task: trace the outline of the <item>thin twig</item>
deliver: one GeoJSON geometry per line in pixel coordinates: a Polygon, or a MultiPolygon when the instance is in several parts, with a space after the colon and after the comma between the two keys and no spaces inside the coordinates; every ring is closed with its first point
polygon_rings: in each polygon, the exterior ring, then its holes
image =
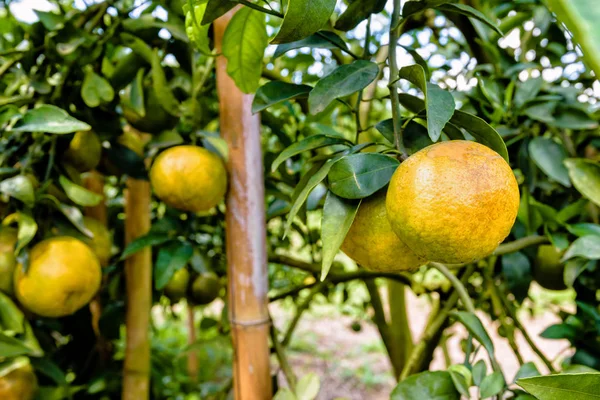
{"type": "Polygon", "coordinates": [[[326,284],[326,282],[318,282],[311,290],[305,299],[299,304],[298,304],[296,312],[285,333],[284,338],[281,343],[283,346],[287,346],[290,342],[294,331],[303,313],[308,309],[313,298],[317,293],[319,293],[326,284]]]}
{"type": "Polygon", "coordinates": [[[288,361],[285,352],[285,350],[279,341],[276,329],[272,321],[272,318],[270,317],[271,321],[270,326],[270,334],[272,343],[281,369],[285,376],[289,386],[292,391],[295,392],[296,386],[296,378],[288,361]]]}
{"type": "Polygon", "coordinates": [[[539,348],[535,344],[529,335],[525,328],[521,323],[517,316],[516,312],[513,307],[509,302],[506,296],[502,296],[497,286],[495,285],[491,285],[493,290],[495,290],[497,295],[502,302],[506,311],[513,321],[515,325],[521,332],[529,345],[547,367],[551,373],[555,373],[556,371],[552,364],[539,348]]]}
{"type": "Polygon", "coordinates": [[[400,107],[397,82],[395,80],[398,75],[398,67],[396,50],[398,39],[399,41],[400,24],[401,0],[394,0],[392,5],[394,5],[390,27],[389,35],[390,39],[389,46],[389,54],[390,82],[388,86],[390,92],[390,96],[392,108],[392,115],[394,134],[395,146],[401,154],[402,159],[409,157],[403,142],[402,131],[400,124],[400,107]]]}
{"type": "Polygon", "coordinates": [[[321,37],[322,38],[335,46],[355,59],[360,59],[360,57],[353,52],[346,46],[342,46],[338,43],[336,41],[332,40],[324,34],[322,32],[318,31],[317,33],[316,31],[316,35],[321,37]]]}
{"type": "Polygon", "coordinates": [[[510,242],[499,245],[493,254],[497,256],[515,252],[519,251],[527,247],[542,244],[550,242],[547,237],[543,236],[532,235],[510,242]]]}

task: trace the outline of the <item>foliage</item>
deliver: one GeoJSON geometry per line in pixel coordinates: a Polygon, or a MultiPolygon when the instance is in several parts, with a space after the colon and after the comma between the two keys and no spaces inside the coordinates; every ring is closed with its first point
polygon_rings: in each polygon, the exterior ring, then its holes
{"type": "MultiPolygon", "coordinates": [[[[0,8],[0,187],[3,224],[19,226],[15,254],[26,268],[28,249],[50,235],[90,236],[82,222],[85,210],[101,202],[62,156],[75,132],[96,132],[103,144],[100,172],[106,176],[104,191],[114,241],[110,267],[105,268],[98,331],[92,328],[93,314],[86,308],[61,320],[26,316],[5,296],[1,296],[0,355],[4,363],[27,355],[36,369],[44,399],[113,398],[120,393],[125,311],[123,260],[143,248],[153,247],[154,295],[152,342],[152,389],[154,398],[225,398],[231,387],[231,353],[225,291],[220,292],[221,301],[196,309],[197,340],[187,346],[180,304],[170,304],[161,291],[178,269],[188,267],[194,276],[214,271],[223,282],[227,281],[224,241],[224,204],[199,214],[181,212],[153,199],[151,232],[124,247],[124,192],[128,178],[147,178],[147,165],[162,149],[181,144],[198,144],[226,158],[227,150],[219,136],[212,22],[239,3],[243,5],[229,24],[222,44],[230,75],[243,92],[255,93],[253,111],[261,113],[266,191],[270,300],[293,299],[298,320],[319,292],[331,299],[341,292],[345,306],[375,322],[400,381],[391,398],[458,398],[475,385],[480,397],[509,396],[519,399],[531,398],[497,367],[489,331],[472,310],[487,313],[512,345],[517,332],[526,333],[516,311],[528,307],[538,244],[549,243],[561,253],[565,284],[577,293],[575,312],[559,312],[563,322],[547,329],[542,337],[569,340],[573,351],[561,364],[540,358],[546,372],[583,366],[600,369],[598,290],[600,178],[600,140],[593,74],[582,63],[583,53],[592,68],[598,68],[592,57],[595,36],[581,34],[591,27],[579,3],[565,0],[550,2],[582,47],[583,52],[542,1],[431,1],[391,2],[349,1],[233,1],[210,0],[137,2],[118,0],[79,6],[77,2],[53,2],[53,11],[36,11],[37,22],[17,20],[18,3],[6,2],[0,8]],[[424,289],[418,278],[434,268],[426,265],[415,275],[369,272],[336,255],[362,199],[385,187],[399,162],[435,141],[470,139],[488,146],[510,162],[522,191],[519,215],[508,239],[491,256],[453,272],[453,289],[444,284],[424,289]],[[391,337],[399,327],[386,320],[377,288],[387,286],[392,278],[433,299],[441,305],[409,355],[398,355],[391,337]],[[459,322],[470,332],[464,364],[448,366],[447,371],[426,371],[446,327],[459,322]],[[189,376],[184,360],[189,353],[201,356],[199,376],[189,376]],[[349,293],[364,280],[372,302],[356,302],[349,293]],[[473,362],[475,341],[487,351],[492,368],[473,362]],[[125,137],[136,129],[142,131],[143,154],[138,154],[125,137]]],[[[285,351],[295,324],[279,336],[277,320],[271,338],[283,346],[273,346],[290,388],[276,394],[281,399],[313,399],[322,384],[312,373],[297,381],[286,367],[285,351]]],[[[516,384],[542,400],[573,387],[573,376],[563,374],[543,377],[533,364],[522,365],[516,384]]],[[[586,371],[576,381],[596,382],[596,374],[586,371]]]]}

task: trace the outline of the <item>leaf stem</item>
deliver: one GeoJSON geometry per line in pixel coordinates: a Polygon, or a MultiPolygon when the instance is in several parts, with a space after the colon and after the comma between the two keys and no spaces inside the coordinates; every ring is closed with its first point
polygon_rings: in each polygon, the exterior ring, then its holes
{"type": "Polygon", "coordinates": [[[277,11],[268,9],[257,5],[247,0],[237,0],[239,3],[248,7],[267,14],[272,15],[279,18],[283,18],[284,16],[283,14],[277,11]]]}
{"type": "Polygon", "coordinates": [[[408,156],[403,141],[400,117],[400,106],[398,94],[398,88],[396,79],[398,75],[398,68],[396,48],[399,37],[401,23],[400,22],[401,0],[394,0],[392,5],[394,5],[389,33],[389,54],[390,82],[388,86],[390,92],[390,96],[392,109],[392,115],[394,134],[395,146],[401,154],[401,159],[406,159],[408,156]]]}

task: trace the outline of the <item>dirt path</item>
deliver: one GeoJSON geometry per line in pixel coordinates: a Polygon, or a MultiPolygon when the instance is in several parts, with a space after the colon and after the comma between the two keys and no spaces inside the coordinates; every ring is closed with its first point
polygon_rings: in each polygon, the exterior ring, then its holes
{"type": "MultiPolygon", "coordinates": [[[[315,316],[308,312],[299,323],[291,343],[289,357],[293,368],[299,376],[312,371],[320,376],[322,388],[318,400],[329,400],[340,398],[355,400],[387,400],[395,384],[388,361],[376,327],[369,323],[364,323],[360,332],[354,332],[350,327],[353,319],[345,316],[333,317],[315,316]]],[[[568,355],[568,341],[544,340],[538,336],[546,327],[560,321],[551,311],[546,311],[533,318],[522,313],[518,316],[537,346],[552,360],[568,355]]],[[[506,339],[498,336],[496,323],[492,323],[488,317],[483,314],[479,316],[492,337],[496,350],[496,355],[507,379],[512,380],[519,366],[518,362],[506,339]]],[[[411,329],[414,337],[418,337],[425,324],[429,309],[426,299],[409,294],[408,305],[411,329]]],[[[448,342],[449,354],[453,364],[464,362],[464,355],[460,349],[460,340],[467,336],[466,331],[455,324],[448,332],[452,335],[448,342]]],[[[520,334],[517,338],[517,343],[525,362],[533,361],[543,373],[546,369],[520,334]]],[[[430,369],[445,369],[444,356],[439,348],[430,369]]],[[[272,309],[277,321],[281,321],[290,315],[279,309],[272,309]]],[[[485,353],[482,349],[478,354],[478,358],[485,359],[485,353]]],[[[283,385],[284,379],[279,377],[283,385]]]]}

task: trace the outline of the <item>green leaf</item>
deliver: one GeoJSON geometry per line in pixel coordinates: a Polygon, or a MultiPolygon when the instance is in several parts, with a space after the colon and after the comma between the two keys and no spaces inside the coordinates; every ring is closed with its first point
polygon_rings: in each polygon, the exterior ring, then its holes
{"type": "Polygon", "coordinates": [[[467,17],[476,19],[484,23],[496,31],[499,35],[503,35],[502,31],[487,17],[482,13],[476,9],[467,5],[456,3],[449,3],[435,7],[438,9],[444,11],[458,13],[467,16],[467,17]]]}
{"type": "Polygon", "coordinates": [[[150,247],[160,245],[172,240],[174,240],[172,236],[166,233],[162,232],[151,232],[143,236],[137,238],[127,245],[122,254],[120,259],[123,260],[127,258],[133,254],[147,247],[150,247]]]}
{"type": "Polygon", "coordinates": [[[600,236],[593,235],[589,235],[578,238],[574,241],[564,254],[562,258],[563,262],[571,258],[576,257],[582,257],[591,260],[596,260],[600,259],[600,236]]]}
{"type": "Polygon", "coordinates": [[[569,107],[558,107],[554,121],[548,122],[551,124],[559,128],[564,129],[581,130],[594,129],[598,127],[598,122],[593,119],[585,112],[579,108],[569,107]]]}
{"type": "Polygon", "coordinates": [[[590,160],[575,158],[564,160],[564,163],[568,170],[571,181],[577,190],[584,196],[600,207],[600,165],[590,160]]]}
{"type": "Polygon", "coordinates": [[[312,91],[310,92],[308,101],[311,114],[316,114],[323,111],[330,103],[336,99],[344,97],[363,89],[376,79],[379,72],[379,67],[375,63],[363,60],[358,60],[350,64],[344,65],[337,68],[330,74],[319,80],[312,91]]]}
{"type": "Polygon", "coordinates": [[[5,358],[14,357],[25,355],[35,355],[38,353],[32,349],[20,340],[0,332],[0,356],[5,358]]]}
{"type": "Polygon", "coordinates": [[[235,13],[228,25],[224,34],[222,45],[222,53],[228,59],[227,67],[227,71],[241,91],[245,93],[250,93],[255,92],[259,85],[259,80],[262,73],[262,66],[264,51],[268,44],[268,38],[266,30],[266,22],[264,14],[260,12],[247,7],[244,7],[235,13]]]}
{"type": "Polygon", "coordinates": [[[390,400],[413,400],[417,399],[438,400],[460,400],[460,394],[456,389],[449,373],[444,371],[426,371],[409,377],[399,383],[391,393],[390,400]]]}
{"type": "Polygon", "coordinates": [[[547,339],[575,339],[578,333],[576,328],[573,326],[565,323],[556,324],[548,327],[540,334],[540,337],[547,339]]]}
{"type": "Polygon", "coordinates": [[[186,33],[198,50],[202,53],[207,55],[211,53],[209,46],[209,39],[210,23],[204,24],[200,21],[204,20],[204,16],[207,6],[207,2],[200,2],[195,4],[190,0],[188,0],[188,4],[184,4],[183,8],[185,15],[185,23],[186,33]]]}
{"type": "Polygon", "coordinates": [[[290,389],[286,388],[282,388],[280,389],[279,389],[275,396],[274,395],[273,400],[297,400],[296,396],[290,389]]]}
{"type": "Polygon", "coordinates": [[[527,378],[540,375],[540,373],[536,366],[533,362],[526,362],[525,364],[521,365],[515,376],[514,380],[513,381],[515,382],[520,379],[523,378],[527,378]]]}
{"type": "Polygon", "coordinates": [[[122,98],[127,104],[130,107],[134,110],[136,114],[143,118],[146,114],[145,106],[143,85],[144,73],[145,73],[144,69],[139,69],[134,79],[125,89],[122,98]]]}
{"type": "Polygon", "coordinates": [[[471,387],[472,376],[471,372],[465,365],[459,364],[457,365],[452,365],[447,369],[450,375],[455,387],[463,396],[470,397],[469,390],[470,385],[471,387]]]}
{"type": "Polygon", "coordinates": [[[330,190],[335,194],[343,198],[350,199],[360,199],[371,195],[388,184],[391,177],[399,164],[398,160],[392,157],[376,153],[360,153],[349,155],[342,158],[333,165],[328,175],[328,179],[330,190]]]}
{"type": "Polygon", "coordinates": [[[495,359],[494,350],[494,346],[488,334],[480,320],[476,315],[469,312],[461,311],[454,311],[450,314],[462,323],[476,340],[483,345],[493,361],[495,359]]]}
{"type": "Polygon", "coordinates": [[[586,0],[548,0],[548,5],[551,11],[555,13],[559,20],[566,25],[573,36],[574,41],[580,45],[583,51],[584,58],[594,72],[596,76],[600,76],[600,27],[598,23],[600,16],[599,10],[594,3],[586,0]]]}
{"type": "Polygon", "coordinates": [[[534,104],[526,108],[523,112],[525,115],[534,120],[535,120],[550,124],[554,123],[554,119],[553,115],[556,108],[556,102],[542,102],[544,103],[534,104]]]}
{"type": "Polygon", "coordinates": [[[529,142],[528,148],[531,157],[541,170],[552,179],[567,187],[571,187],[571,182],[569,178],[569,174],[567,169],[563,163],[567,156],[566,150],[558,143],[549,138],[537,137],[529,142]]]}
{"type": "Polygon", "coordinates": [[[505,382],[501,372],[497,371],[485,377],[482,382],[480,386],[480,397],[483,399],[492,397],[497,395],[501,393],[505,386],[505,382]]]}
{"type": "Polygon", "coordinates": [[[107,79],[97,74],[90,68],[86,71],[81,90],[81,97],[87,106],[93,108],[98,106],[103,103],[108,103],[112,101],[114,97],[114,91],[107,79]]]}
{"type": "Polygon", "coordinates": [[[11,178],[5,179],[0,182],[0,193],[4,194],[22,201],[26,205],[32,207],[35,201],[35,196],[34,192],[35,190],[32,183],[29,178],[23,175],[18,175],[11,178]]]}
{"type": "Polygon", "coordinates": [[[502,255],[502,270],[511,293],[515,295],[516,300],[520,302],[524,300],[527,296],[532,279],[530,261],[523,253],[519,252],[513,253],[502,255]]]}
{"type": "Polygon", "coordinates": [[[425,73],[425,77],[427,81],[429,81],[431,77],[429,67],[426,60],[424,60],[422,56],[418,53],[416,49],[412,48],[413,47],[398,45],[401,47],[411,55],[416,63],[422,67],[425,73]]]}
{"type": "Polygon", "coordinates": [[[15,248],[15,255],[19,255],[22,249],[34,238],[38,228],[37,224],[31,215],[23,211],[19,211],[8,216],[3,220],[2,225],[9,225],[15,222],[18,224],[17,242],[15,248]]]}
{"type": "Polygon", "coordinates": [[[237,2],[233,1],[215,0],[208,0],[206,8],[200,24],[204,25],[208,24],[212,22],[216,19],[223,15],[237,5],[237,2]]]}
{"type": "Polygon", "coordinates": [[[154,55],[152,48],[141,39],[129,33],[125,32],[120,34],[120,37],[124,44],[132,49],[132,51],[142,57],[147,63],[152,64],[154,55]]]}
{"type": "Polygon", "coordinates": [[[348,144],[348,143],[344,138],[328,135],[318,134],[316,135],[310,136],[298,142],[294,143],[282,151],[279,155],[273,162],[271,168],[273,172],[286,160],[294,156],[304,152],[332,145],[348,144]]]}
{"type": "Polygon", "coordinates": [[[13,131],[32,132],[44,132],[56,134],[64,134],[73,133],[79,131],[86,131],[92,129],[89,125],[70,116],[67,112],[62,109],[52,105],[45,104],[33,109],[28,110],[23,117],[15,125],[11,130],[13,131]]]}
{"type": "Polygon", "coordinates": [[[542,76],[537,78],[532,78],[520,83],[517,87],[513,100],[513,103],[516,108],[520,108],[527,102],[535,98],[541,89],[544,82],[542,76]]]}
{"type": "Polygon", "coordinates": [[[482,119],[474,115],[458,110],[456,110],[451,120],[453,124],[463,128],[473,136],[479,142],[491,148],[499,154],[508,162],[508,152],[504,141],[497,131],[482,119]]]}
{"type": "Polygon", "coordinates": [[[600,236],[600,225],[591,223],[575,223],[577,224],[567,225],[566,227],[568,231],[574,235],[579,237],[589,235],[595,235],[600,236]]]}
{"type": "Polygon", "coordinates": [[[361,201],[354,201],[343,199],[334,195],[332,192],[328,192],[325,201],[322,214],[321,230],[322,252],[322,263],[321,280],[324,280],[328,273],[336,255],[346,236],[353,222],[359,207],[361,201]]]}
{"type": "Polygon", "coordinates": [[[157,99],[161,107],[170,114],[174,116],[179,116],[180,112],[179,105],[179,101],[176,99],[168,85],[167,79],[164,71],[161,65],[161,61],[158,53],[158,49],[155,49],[153,53],[151,65],[152,65],[152,77],[153,89],[157,99]]]}
{"type": "Polygon", "coordinates": [[[58,385],[68,385],[66,374],[62,371],[58,365],[54,363],[51,359],[47,358],[33,358],[30,360],[35,370],[40,373],[51,379],[58,385]]]}
{"type": "Polygon", "coordinates": [[[299,85],[278,81],[271,81],[264,85],[258,89],[254,98],[252,106],[252,113],[257,113],[275,104],[288,100],[296,98],[306,98],[313,87],[306,85],[299,85]]]}
{"type": "Polygon", "coordinates": [[[122,23],[123,26],[126,30],[134,32],[139,30],[143,30],[151,28],[167,29],[174,38],[187,43],[188,39],[183,25],[179,19],[171,19],[171,22],[166,22],[159,19],[150,14],[143,14],[136,18],[132,18],[124,19],[122,23]]]}
{"type": "Polygon", "coordinates": [[[24,314],[8,296],[2,292],[0,292],[0,318],[1,326],[4,331],[10,331],[16,334],[20,334],[24,333],[24,325],[25,321],[24,314]]]}
{"type": "Polygon", "coordinates": [[[427,114],[427,127],[430,138],[434,143],[438,140],[444,127],[454,113],[455,104],[454,99],[450,93],[441,89],[436,85],[427,82],[425,71],[422,66],[418,64],[402,67],[399,71],[399,78],[406,79],[418,87],[423,93],[425,97],[425,107],[427,114]]]}
{"type": "Polygon", "coordinates": [[[298,382],[296,386],[296,396],[298,400],[314,400],[317,396],[319,392],[320,388],[320,380],[318,376],[314,373],[309,373],[301,378],[298,382]]]}
{"type": "Polygon", "coordinates": [[[563,374],[525,378],[518,380],[517,384],[528,392],[541,400],[584,400],[600,399],[600,393],[598,389],[600,386],[600,373],[581,373],[579,374],[563,374]]]}
{"type": "Polygon", "coordinates": [[[312,190],[325,179],[332,166],[340,157],[334,157],[323,164],[319,166],[317,163],[301,180],[294,191],[292,198],[292,206],[288,215],[284,234],[284,238],[286,237],[296,216],[312,190]]]}
{"type": "Polygon", "coordinates": [[[285,14],[281,28],[270,44],[274,44],[287,43],[297,41],[305,38],[316,32],[324,26],[328,21],[335,8],[336,0],[321,0],[317,2],[310,0],[288,0],[285,14]]]}
{"type": "Polygon", "coordinates": [[[89,207],[98,205],[103,199],[103,196],[87,189],[74,183],[67,178],[63,175],[60,175],[59,180],[60,185],[64,190],[68,198],[78,205],[83,206],[89,207]]]}
{"type": "Polygon", "coordinates": [[[487,367],[484,360],[480,360],[473,366],[472,373],[473,381],[474,385],[479,386],[487,374],[487,367]]]}
{"type": "Polygon", "coordinates": [[[36,15],[42,24],[47,30],[52,31],[61,30],[64,26],[64,16],[56,14],[52,12],[47,12],[33,9],[33,11],[36,15]]]}
{"type": "Polygon", "coordinates": [[[341,14],[335,24],[335,29],[343,31],[348,31],[356,27],[359,23],[368,18],[372,14],[380,13],[384,8],[387,0],[355,0],[349,4],[348,8],[341,14]]]}
{"type": "Polygon", "coordinates": [[[159,250],[154,270],[155,282],[155,288],[158,290],[162,290],[169,282],[175,272],[185,266],[191,258],[193,254],[193,247],[187,242],[176,241],[176,242],[164,247],[159,250]]]}
{"type": "Polygon", "coordinates": [[[289,51],[305,47],[311,48],[332,49],[336,48],[347,49],[346,43],[336,34],[330,31],[319,31],[319,32],[300,40],[288,43],[278,45],[274,53],[273,58],[277,58],[289,51]]]}
{"type": "Polygon", "coordinates": [[[85,227],[83,220],[83,215],[80,209],[74,206],[69,205],[59,202],[55,197],[51,195],[46,194],[41,197],[41,199],[50,201],[54,205],[73,225],[76,229],[85,235],[89,237],[93,237],[93,233],[85,227]]]}

